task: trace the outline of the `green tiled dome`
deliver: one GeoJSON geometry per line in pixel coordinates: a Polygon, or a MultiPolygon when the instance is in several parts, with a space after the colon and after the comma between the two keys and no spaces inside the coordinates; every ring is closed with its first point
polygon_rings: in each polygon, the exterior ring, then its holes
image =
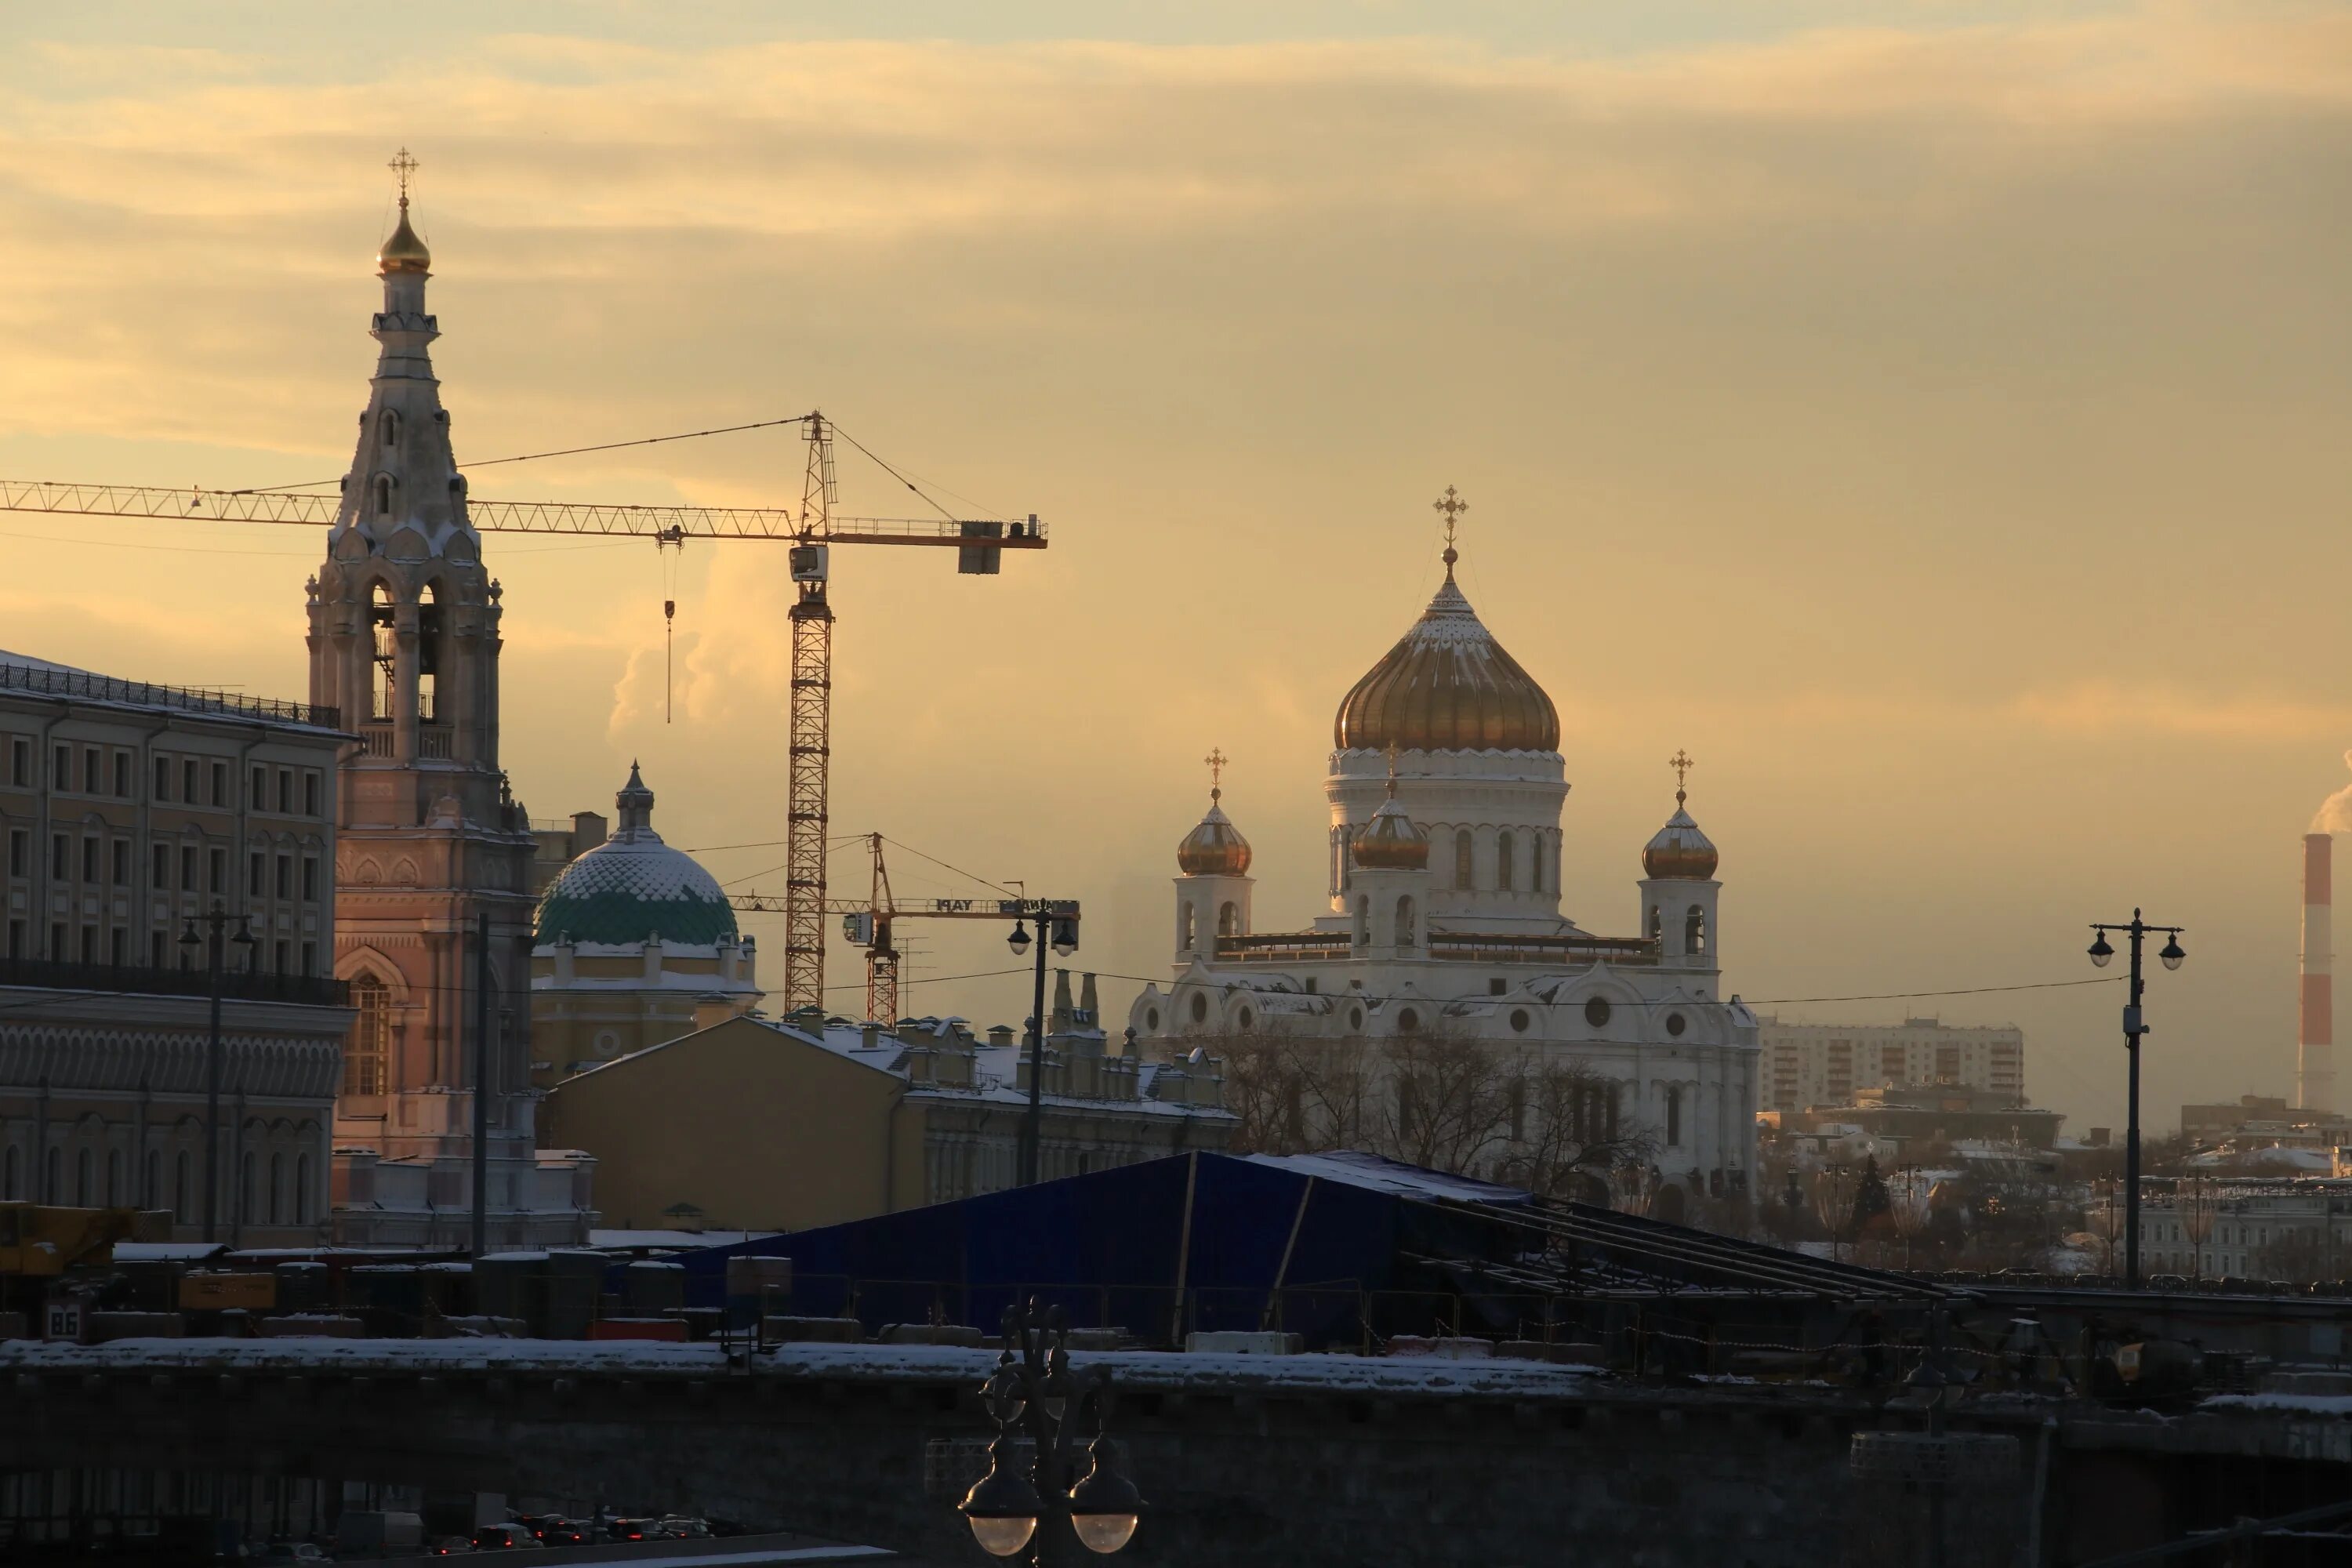
{"type": "Polygon", "coordinates": [[[609,944],[637,943],[656,935],[667,944],[708,947],[739,940],[734,913],[715,879],[688,855],[666,845],[649,824],[654,797],[633,764],[628,784],[616,795],[619,826],[611,839],[574,859],[545,893],[536,916],[537,941],[543,945],[566,939],[581,943],[609,944]]]}

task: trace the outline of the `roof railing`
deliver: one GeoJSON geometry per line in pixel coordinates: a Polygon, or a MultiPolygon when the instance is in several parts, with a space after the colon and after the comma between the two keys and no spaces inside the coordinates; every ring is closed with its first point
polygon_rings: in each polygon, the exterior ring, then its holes
{"type": "Polygon", "coordinates": [[[253,698],[224,689],[181,687],[152,682],[128,680],[79,670],[0,661],[0,689],[14,689],[50,696],[231,716],[334,729],[339,727],[339,710],[335,706],[253,698]]]}

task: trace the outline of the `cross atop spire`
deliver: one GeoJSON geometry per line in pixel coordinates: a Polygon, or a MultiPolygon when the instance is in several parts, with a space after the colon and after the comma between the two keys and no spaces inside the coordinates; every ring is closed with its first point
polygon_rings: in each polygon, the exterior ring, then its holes
{"type": "Polygon", "coordinates": [[[1433,503],[1433,508],[1444,515],[1445,548],[1443,556],[1450,580],[1454,565],[1458,558],[1455,543],[1456,524],[1460,514],[1469,510],[1469,503],[1460,499],[1454,487],[1448,485],[1442,498],[1433,503]]]}
{"type": "Polygon", "coordinates": [[[1678,749],[1676,754],[1669,760],[1668,765],[1675,771],[1677,778],[1676,802],[1679,807],[1686,799],[1686,775],[1695,763],[1685,750],[1678,749]]]}
{"type": "Polygon", "coordinates": [[[1203,759],[1203,763],[1211,769],[1213,781],[1212,796],[1213,803],[1221,800],[1221,782],[1222,769],[1230,761],[1222,752],[1221,748],[1213,748],[1212,752],[1203,759]]]}
{"type": "Polygon", "coordinates": [[[404,145],[387,166],[394,172],[397,179],[400,204],[404,211],[408,204],[411,177],[414,171],[419,165],[404,145]]]}

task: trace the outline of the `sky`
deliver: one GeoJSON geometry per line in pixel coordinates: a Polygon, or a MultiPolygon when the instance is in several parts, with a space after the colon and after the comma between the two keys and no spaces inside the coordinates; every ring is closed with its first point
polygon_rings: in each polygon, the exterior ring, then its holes
{"type": "MultiPolygon", "coordinates": [[[[2339,5],[1886,0],[1122,5],[501,4],[142,5],[0,6],[0,477],[236,487],[340,476],[366,387],[394,149],[418,157],[415,216],[435,254],[436,357],[460,461],[772,418],[814,407],[951,505],[1046,519],[1053,546],[981,579],[919,551],[838,552],[832,824],[913,846],[891,863],[902,898],[985,891],[966,873],[1085,902],[1084,969],[1168,974],[1175,845],[1204,806],[1206,752],[1230,755],[1224,805],[1255,846],[1261,930],[1321,913],[1330,718],[1342,694],[1409,625],[1440,579],[1434,497],[1466,496],[1462,584],[1489,626],[1559,705],[1567,768],[1565,910],[1590,930],[1631,933],[1640,847],[1673,807],[1669,755],[1691,752],[1691,809],[1722,850],[1725,985],[1784,1017],[2016,1022],[2028,1031],[2028,1091],[2083,1129],[2122,1115],[2118,986],[1988,990],[2088,979],[2086,924],[2131,913],[2188,927],[2189,964],[2150,986],[2147,1119],[2169,1126],[2180,1101],[2293,1089],[2300,833],[2348,775],[2344,430],[2352,420],[2352,12],[2339,5]]],[[[601,808],[640,758],[669,842],[699,849],[782,838],[788,582],[770,545],[694,544],[671,571],[648,545],[493,535],[486,555],[506,585],[506,765],[535,816],[601,808]],[[664,722],[662,598],[676,594],[675,719],[664,722]]],[[[135,677],[303,694],[303,587],[320,542],[298,529],[0,513],[0,646],[135,677]]],[[[482,470],[477,496],[782,505],[797,499],[803,454],[787,429],[482,470]]],[[[919,926],[907,1010],[1017,1021],[1027,998],[991,927],[919,926]]],[[[887,473],[844,449],[843,509],[897,516],[916,504],[887,473]]],[[[706,850],[722,881],[781,890],[780,847],[706,850]]],[[[834,950],[835,1005],[858,1010],[859,955],[834,950]]],[[[1115,1027],[1139,983],[1110,979],[1103,998],[1115,1027]]]]}

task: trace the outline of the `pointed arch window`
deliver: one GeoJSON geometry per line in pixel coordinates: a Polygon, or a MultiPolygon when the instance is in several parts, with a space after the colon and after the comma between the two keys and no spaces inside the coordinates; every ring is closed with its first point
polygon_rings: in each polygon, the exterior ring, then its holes
{"type": "Polygon", "coordinates": [[[1370,897],[1359,895],[1355,907],[1352,934],[1353,946],[1360,948],[1369,944],[1370,897]]]}
{"type": "Polygon", "coordinates": [[[1400,897],[1396,909],[1396,940],[1401,946],[1412,946],[1415,944],[1414,930],[1415,911],[1413,899],[1408,895],[1400,897]]]}
{"type": "Polygon", "coordinates": [[[388,987],[374,975],[360,975],[352,985],[352,998],[356,1013],[345,1055],[343,1092],[347,1095],[381,1095],[384,1090],[391,1030],[392,997],[388,987]]]}
{"type": "Polygon", "coordinates": [[[1670,1147],[1680,1147],[1682,1141],[1681,1131],[1682,1113],[1682,1092],[1679,1086],[1668,1086],[1664,1093],[1665,1131],[1665,1143],[1670,1147]]]}
{"type": "Polygon", "coordinates": [[[1704,908],[1694,903],[1688,910],[1685,918],[1685,950],[1687,954],[1699,955],[1705,953],[1707,935],[1704,908]]]}
{"type": "Polygon", "coordinates": [[[1180,919],[1180,950],[1190,950],[1194,946],[1196,939],[1196,907],[1189,900],[1181,905],[1180,919]]]}
{"type": "Polygon", "coordinates": [[[1469,890],[1474,885],[1475,850],[1473,835],[1469,829],[1463,828],[1456,831],[1454,841],[1454,887],[1459,890],[1469,890]]]}
{"type": "Polygon", "coordinates": [[[378,474],[373,481],[374,512],[379,519],[390,519],[394,510],[394,480],[389,474],[378,474]]]}
{"type": "Polygon", "coordinates": [[[1649,940],[1655,942],[1662,938],[1663,929],[1661,910],[1654,905],[1649,910],[1646,933],[1649,940]]]}
{"type": "Polygon", "coordinates": [[[1503,891],[1514,890],[1515,876],[1516,842],[1513,834],[1507,830],[1498,833],[1496,842],[1497,888],[1503,891]]]}
{"type": "Polygon", "coordinates": [[[1241,934],[1237,904],[1228,900],[1220,907],[1217,922],[1217,934],[1223,937],[1241,934]]]}
{"type": "Polygon", "coordinates": [[[1544,890],[1543,882],[1544,836],[1539,832],[1530,834],[1528,840],[1528,887],[1530,891],[1540,893],[1544,890]]]}
{"type": "Polygon", "coordinates": [[[389,451],[396,447],[399,439],[399,416],[397,411],[388,408],[381,412],[379,426],[380,444],[383,449],[389,451]]]}

